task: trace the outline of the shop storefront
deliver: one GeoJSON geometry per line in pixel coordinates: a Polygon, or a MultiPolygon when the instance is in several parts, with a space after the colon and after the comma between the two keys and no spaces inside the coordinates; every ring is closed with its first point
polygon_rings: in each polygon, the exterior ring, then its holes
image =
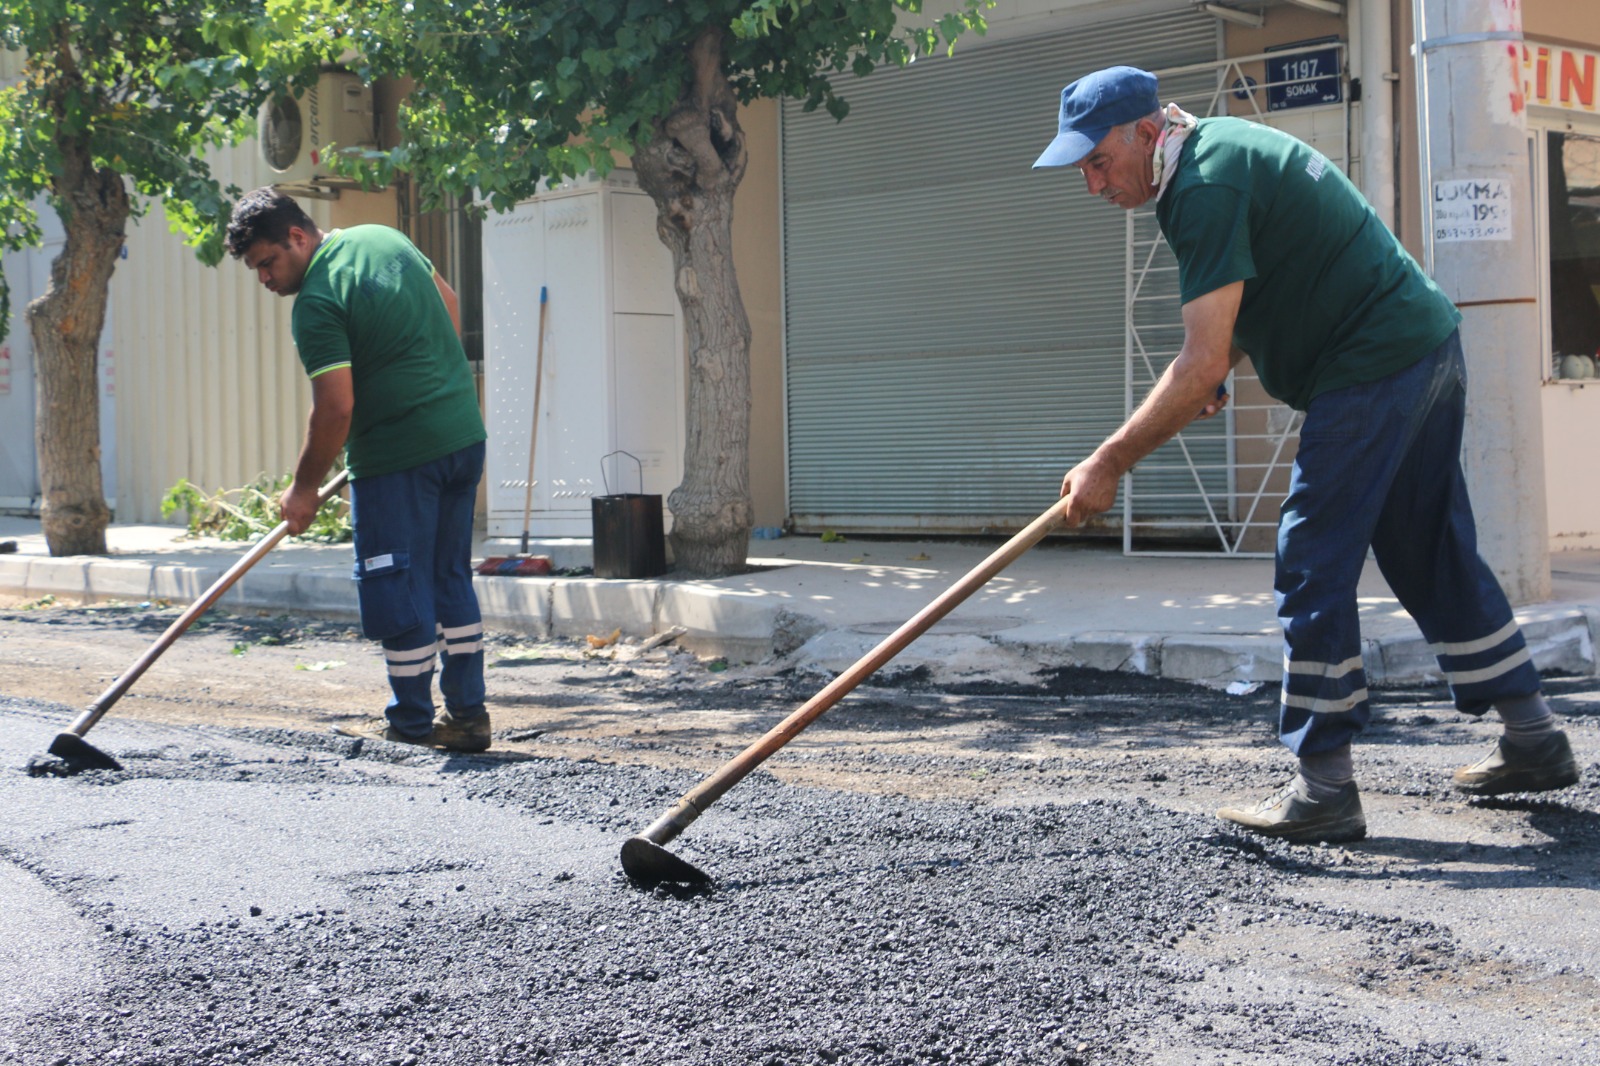
{"type": "Polygon", "coordinates": [[[1600,51],[1529,39],[1523,47],[1524,94],[1527,101],[1538,248],[1542,370],[1545,383],[1542,392],[1551,549],[1600,547],[1600,495],[1594,492],[1593,456],[1600,447],[1600,250],[1600,51]]]}

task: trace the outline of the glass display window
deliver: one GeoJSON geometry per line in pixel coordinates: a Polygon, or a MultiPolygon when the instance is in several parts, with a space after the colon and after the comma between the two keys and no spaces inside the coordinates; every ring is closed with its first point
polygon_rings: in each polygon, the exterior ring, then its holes
{"type": "Polygon", "coordinates": [[[1554,129],[1542,131],[1545,252],[1547,330],[1550,358],[1547,378],[1566,381],[1594,381],[1600,364],[1600,135],[1554,129]]]}

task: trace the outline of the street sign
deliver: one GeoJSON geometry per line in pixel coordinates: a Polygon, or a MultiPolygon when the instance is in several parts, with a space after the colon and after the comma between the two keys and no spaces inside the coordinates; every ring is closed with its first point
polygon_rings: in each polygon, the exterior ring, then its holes
{"type": "MultiPolygon", "coordinates": [[[[1329,47],[1312,51],[1297,51],[1289,55],[1269,56],[1266,61],[1268,88],[1268,110],[1273,111],[1341,103],[1343,99],[1339,47],[1329,47]]],[[[1301,49],[1307,41],[1290,47],[1301,49]]]]}

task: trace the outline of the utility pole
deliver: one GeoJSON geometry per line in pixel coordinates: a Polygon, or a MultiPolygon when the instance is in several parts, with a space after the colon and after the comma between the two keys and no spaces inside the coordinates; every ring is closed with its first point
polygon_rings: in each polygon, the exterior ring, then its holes
{"type": "Polygon", "coordinates": [[[1396,122],[1394,99],[1398,76],[1392,69],[1393,38],[1391,29],[1392,7],[1390,0],[1357,0],[1348,7],[1352,38],[1359,40],[1359,67],[1355,72],[1361,83],[1362,122],[1361,139],[1361,191],[1386,226],[1396,231],[1395,140],[1396,122]]]}
{"type": "Polygon", "coordinates": [[[1477,520],[1479,549],[1514,604],[1536,602],[1550,597],[1550,573],[1540,391],[1541,370],[1530,164],[1521,65],[1522,24],[1518,0],[1412,0],[1416,30],[1426,269],[1464,314],[1461,329],[1469,382],[1463,461],[1477,520]]]}

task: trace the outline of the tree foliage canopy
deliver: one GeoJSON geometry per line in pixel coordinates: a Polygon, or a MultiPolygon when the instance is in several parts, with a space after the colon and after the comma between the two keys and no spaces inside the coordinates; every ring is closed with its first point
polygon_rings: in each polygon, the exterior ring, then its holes
{"type": "Polygon", "coordinates": [[[951,45],[963,31],[984,29],[980,12],[994,0],[967,0],[958,11],[903,27],[901,18],[921,15],[922,0],[552,0],[511,5],[489,0],[413,0],[404,4],[347,4],[342,0],[287,0],[334,44],[359,54],[367,75],[413,76],[417,83],[407,102],[405,143],[386,153],[366,153],[364,172],[381,181],[397,170],[416,173],[428,193],[481,198],[500,211],[537,191],[541,182],[612,169],[614,152],[629,156],[657,132],[657,124],[675,109],[693,78],[691,47],[706,31],[720,32],[724,74],[738,101],[793,97],[842,119],[849,108],[834,82],[840,74],[864,75],[881,65],[902,65],[951,45]]]}
{"type": "Polygon", "coordinates": [[[414,176],[429,207],[447,197],[506,210],[561,179],[610,172],[619,156],[629,158],[639,186],[657,207],[656,232],[673,256],[673,281],[683,313],[688,362],[683,480],[668,498],[675,566],[687,576],[721,576],[743,567],[754,513],[749,489],[750,329],[733,264],[732,203],[749,161],[737,105],[765,98],[792,98],[843,119],[848,109],[835,84],[843,75],[863,76],[881,65],[904,65],[984,26],[980,13],[992,0],[959,0],[941,19],[922,18],[922,0],[521,0],[408,0],[402,5],[348,4],[343,0],[271,0],[300,10],[306,34],[324,33],[326,47],[348,49],[368,79],[380,75],[415,79],[401,118],[401,141],[387,150],[347,155],[341,162],[368,180],[386,182],[397,170],[414,176]]]}
{"type": "MultiPolygon", "coordinates": [[[[204,262],[215,263],[222,255],[220,229],[232,191],[221,188],[204,159],[207,150],[236,141],[251,130],[256,109],[275,83],[294,82],[314,59],[310,41],[295,39],[293,20],[274,21],[265,0],[0,0],[0,47],[21,57],[22,77],[0,90],[0,248],[12,251],[38,245],[42,235],[34,205],[42,195],[64,217],[72,210],[67,182],[78,156],[131,182],[137,210],[158,198],[204,262]]],[[[0,275],[0,337],[5,335],[9,317],[8,291],[0,275]]]]}

